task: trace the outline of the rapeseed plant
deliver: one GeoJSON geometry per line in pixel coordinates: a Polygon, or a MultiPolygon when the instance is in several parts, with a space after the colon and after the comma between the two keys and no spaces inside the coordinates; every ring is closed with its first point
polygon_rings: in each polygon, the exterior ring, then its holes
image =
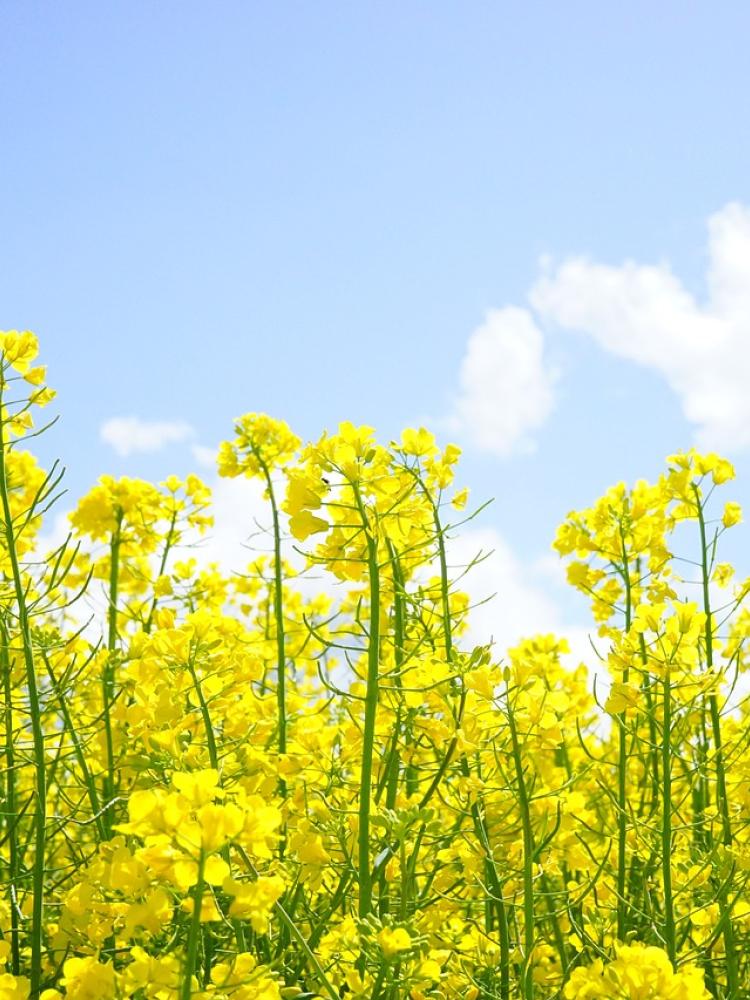
{"type": "Polygon", "coordinates": [[[505,651],[465,644],[469,600],[449,564],[447,540],[466,520],[467,490],[453,486],[460,450],[418,427],[383,445],[372,428],[342,423],[337,432],[303,444],[284,422],[259,413],[242,416],[219,452],[218,474],[260,479],[269,506],[270,550],[233,575],[197,561],[189,546],[211,527],[211,491],[197,476],[152,483],[103,476],[70,514],[70,537],[52,553],[39,552],[40,528],[59,491],[59,469],[44,472],[26,446],[36,433],[37,410],[53,399],[32,333],[0,333],[0,660],[4,766],[0,818],[0,999],[274,1000],[313,997],[383,1000],[740,1000],[750,996],[750,719],[741,681],[750,666],[750,581],[739,581],[718,551],[743,514],[735,502],[714,497],[735,475],[727,460],[690,451],[671,456],[658,482],[615,486],[588,509],[569,513],[553,544],[568,566],[568,580],[590,600],[601,663],[593,685],[584,666],[567,667],[565,639],[542,632],[505,651]]]}

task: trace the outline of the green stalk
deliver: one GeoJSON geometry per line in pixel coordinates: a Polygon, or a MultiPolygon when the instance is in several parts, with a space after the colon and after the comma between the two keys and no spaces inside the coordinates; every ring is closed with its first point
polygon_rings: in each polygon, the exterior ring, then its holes
{"type": "Polygon", "coordinates": [[[110,561],[107,656],[104,668],[102,685],[103,695],[103,715],[106,749],[106,770],[103,783],[104,815],[104,826],[108,839],[112,834],[112,823],[111,808],[115,793],[115,779],[114,750],[111,717],[111,707],[114,701],[115,678],[114,673],[114,662],[118,639],[117,622],[117,612],[119,581],[119,559],[122,536],[122,525],[124,514],[123,509],[118,506],[115,510],[115,528],[110,539],[110,561]]]}
{"type": "MultiPolygon", "coordinates": [[[[210,765],[219,775],[219,783],[222,784],[219,768],[218,752],[209,709],[195,670],[195,665],[190,657],[187,665],[199,703],[206,739],[210,765]]],[[[244,929],[240,920],[234,919],[231,921],[239,952],[245,951],[245,942],[244,929]]],[[[231,859],[230,848],[227,843],[220,850],[220,855],[231,870],[231,859]]]]}
{"type": "MultiPolygon", "coordinates": [[[[497,909],[500,952],[500,987],[499,1000],[510,1000],[510,935],[506,910],[501,885],[490,844],[488,831],[480,805],[475,800],[470,808],[475,833],[485,854],[485,873],[490,887],[492,899],[497,909]]],[[[468,773],[468,766],[464,760],[464,773],[468,773]]],[[[489,919],[486,927],[489,932],[489,919]]]]}
{"type": "MultiPolygon", "coordinates": [[[[324,992],[328,994],[330,1000],[339,1000],[339,993],[331,983],[313,950],[315,944],[312,937],[307,942],[292,918],[286,911],[282,905],[277,901],[273,907],[279,918],[299,946],[304,955],[304,961],[309,962],[324,992]]],[[[257,878],[259,874],[245,850],[241,845],[237,845],[238,853],[249,871],[257,878]]],[[[340,894],[342,899],[347,885],[343,880],[346,876],[342,876],[342,880],[334,894],[333,900],[336,904],[329,909],[328,918],[332,914],[338,904],[336,901],[340,894]]],[[[326,921],[322,921],[315,930],[320,932],[314,935],[316,941],[322,936],[326,921]]]]}
{"type": "Polygon", "coordinates": [[[11,667],[9,653],[9,638],[4,621],[1,626],[2,630],[1,662],[3,674],[3,685],[5,705],[4,719],[5,725],[6,804],[9,821],[8,837],[9,837],[8,891],[11,925],[11,973],[16,976],[20,976],[20,951],[17,889],[19,874],[19,849],[17,835],[15,754],[11,667]]]}
{"type": "MultiPolygon", "coordinates": [[[[391,562],[394,592],[394,633],[393,638],[395,671],[394,680],[396,688],[400,691],[402,687],[401,671],[403,667],[405,634],[404,582],[400,562],[394,546],[389,539],[388,544],[391,562]]],[[[401,766],[401,760],[399,750],[399,741],[401,726],[401,705],[399,701],[393,735],[392,750],[386,766],[387,772],[385,777],[386,797],[386,808],[391,810],[395,809],[401,766]]],[[[389,912],[390,903],[385,863],[383,864],[380,876],[379,903],[379,913],[381,917],[389,912]]]]}
{"type": "Polygon", "coordinates": [[[664,702],[663,715],[662,754],[662,827],[661,831],[662,863],[662,877],[664,901],[663,935],[668,956],[675,969],[677,952],[671,869],[672,859],[672,839],[671,732],[672,731],[670,669],[667,663],[663,684],[663,696],[664,702]]]}
{"type": "MultiPolygon", "coordinates": [[[[269,468],[258,452],[254,451],[256,458],[263,472],[265,478],[272,511],[274,551],[274,613],[276,629],[277,669],[278,750],[279,754],[286,754],[287,748],[286,674],[285,631],[283,616],[283,576],[279,512],[269,468]]],[[[279,787],[282,797],[287,797],[286,783],[282,777],[279,782],[279,787]]],[[[283,852],[283,838],[281,842],[283,852]]]]}
{"type": "Polygon", "coordinates": [[[523,837],[523,921],[524,935],[522,989],[524,1000],[533,1000],[534,990],[532,959],[535,942],[535,926],[533,868],[534,849],[529,800],[525,779],[514,711],[511,705],[510,692],[506,696],[507,715],[512,746],[512,753],[518,788],[518,795],[523,837]]]}
{"type": "MultiPolygon", "coordinates": [[[[727,849],[732,847],[733,838],[726,785],[726,778],[719,706],[715,690],[709,694],[709,705],[716,771],[718,804],[722,823],[722,842],[727,849]]],[[[713,622],[709,590],[709,570],[705,518],[698,488],[693,484],[700,533],[703,607],[705,618],[705,645],[706,665],[709,672],[713,672],[713,622]]],[[[738,977],[737,954],[729,900],[729,888],[725,881],[720,889],[719,898],[721,917],[724,922],[723,935],[725,954],[728,994],[727,1000],[734,1000],[738,995],[738,977]]]]}
{"type": "Polygon", "coordinates": [[[11,566],[13,582],[18,611],[18,625],[23,649],[29,704],[29,715],[32,732],[35,779],[33,883],[31,941],[30,996],[35,1000],[41,989],[46,831],[46,779],[44,737],[40,704],[25,589],[23,584],[16,545],[16,540],[10,502],[6,463],[6,441],[1,398],[0,400],[0,497],[2,504],[5,541],[11,566]]]}
{"type": "MultiPolygon", "coordinates": [[[[506,909],[502,896],[502,889],[491,850],[487,828],[477,803],[472,803],[471,810],[473,825],[486,854],[486,871],[498,913],[498,925],[500,949],[500,1000],[510,1000],[510,936],[506,909]]],[[[453,663],[452,620],[450,610],[450,591],[444,529],[440,519],[439,508],[421,478],[417,476],[417,480],[424,496],[431,505],[439,559],[444,650],[447,662],[453,663]]],[[[421,809],[425,806],[436,790],[450,763],[458,743],[457,736],[453,736],[447,749],[437,773],[420,803],[421,809]]],[[[461,724],[466,698],[466,690],[462,687],[457,715],[457,726],[461,724]]],[[[461,770],[466,776],[469,772],[468,763],[463,759],[461,770]]]]}
{"type": "Polygon", "coordinates": [[[62,714],[64,726],[73,745],[74,753],[84,779],[94,820],[100,840],[104,842],[107,838],[102,815],[101,806],[94,779],[88,766],[84,750],[77,732],[64,694],[58,682],[48,657],[43,650],[42,655],[53,690],[56,695],[62,714]]]}
{"type": "MultiPolygon", "coordinates": [[[[617,715],[618,727],[618,775],[617,802],[618,806],[617,827],[617,936],[619,941],[625,941],[627,928],[626,893],[627,861],[627,766],[628,756],[627,745],[626,712],[617,715]]],[[[625,631],[629,631],[631,626],[632,606],[632,587],[624,533],[620,523],[620,531],[622,546],[623,566],[622,573],[626,595],[625,618],[625,631]]],[[[622,672],[622,682],[626,684],[629,678],[629,670],[626,666],[622,672]]]]}
{"type": "MultiPolygon", "coordinates": [[[[425,498],[431,506],[437,543],[440,572],[441,604],[445,656],[448,663],[453,663],[452,620],[450,610],[450,589],[443,527],[440,520],[439,508],[429,491],[419,476],[415,476],[425,498]]],[[[458,742],[457,734],[452,737],[432,782],[420,802],[420,808],[424,808],[436,790],[453,758],[458,742]]],[[[457,730],[461,723],[466,699],[466,691],[462,688],[459,698],[459,707],[455,718],[457,730]]]]}
{"type": "Polygon", "coordinates": [[[437,541],[440,572],[442,615],[444,636],[444,644],[446,659],[450,664],[453,660],[452,623],[450,609],[450,592],[444,534],[444,530],[441,524],[438,507],[425,487],[423,487],[424,494],[432,506],[433,518],[437,541]]]}
{"type": "Polygon", "coordinates": [[[508,923],[507,912],[504,901],[499,896],[496,905],[498,916],[498,927],[500,947],[500,1000],[509,1000],[510,994],[510,937],[508,923]]]}
{"type": "Polygon", "coordinates": [[[709,757],[709,740],[706,725],[705,698],[699,720],[696,741],[697,774],[701,777],[695,783],[693,802],[694,814],[694,843],[696,854],[699,854],[707,848],[708,840],[705,827],[705,819],[710,797],[707,775],[707,768],[709,757]]]}
{"type": "Polygon", "coordinates": [[[368,916],[372,908],[372,883],[369,851],[372,774],[379,682],[380,626],[380,582],[377,541],[372,535],[367,517],[358,488],[352,485],[367,539],[369,578],[370,618],[364,728],[359,793],[358,868],[359,896],[358,914],[362,919],[368,916]]]}
{"type": "Polygon", "coordinates": [[[199,858],[197,880],[192,893],[193,905],[186,948],[182,983],[180,995],[180,1000],[190,1000],[192,993],[192,977],[196,970],[197,964],[198,943],[200,936],[200,920],[204,887],[205,853],[201,847],[199,858]]]}
{"type": "MultiPolygon", "coordinates": [[[[160,562],[157,577],[164,575],[169,554],[171,550],[174,537],[177,518],[177,512],[175,511],[172,516],[160,562]]],[[[158,605],[158,597],[153,597],[149,613],[143,629],[146,634],[150,634],[153,623],[154,616],[158,605]]]]}

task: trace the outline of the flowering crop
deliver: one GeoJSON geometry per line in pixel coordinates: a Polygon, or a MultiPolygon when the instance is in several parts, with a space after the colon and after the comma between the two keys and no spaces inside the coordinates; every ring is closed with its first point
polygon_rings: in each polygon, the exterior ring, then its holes
{"type": "Polygon", "coordinates": [[[738,582],[719,554],[724,534],[742,519],[738,505],[715,496],[735,474],[726,459],[691,452],[672,456],[658,482],[616,486],[588,509],[569,513],[554,542],[573,585],[590,599],[600,663],[593,686],[584,666],[565,666],[566,641],[549,634],[534,635],[508,651],[466,646],[468,600],[448,559],[447,539],[466,520],[467,491],[453,486],[459,450],[413,428],[385,446],[371,428],[348,425],[304,445],[283,422],[252,412],[240,418],[217,458],[220,476],[258,478],[268,501],[269,549],[234,575],[196,560],[191,548],[211,526],[211,490],[195,476],[154,483],[103,476],[71,513],[69,538],[52,553],[40,550],[43,517],[57,496],[60,474],[42,470],[27,448],[39,409],[53,399],[32,333],[0,333],[0,654],[3,766],[0,782],[0,999],[275,1000],[312,997],[382,1000],[741,1000],[750,996],[750,732],[742,678],[748,667],[749,581],[738,582]]]}

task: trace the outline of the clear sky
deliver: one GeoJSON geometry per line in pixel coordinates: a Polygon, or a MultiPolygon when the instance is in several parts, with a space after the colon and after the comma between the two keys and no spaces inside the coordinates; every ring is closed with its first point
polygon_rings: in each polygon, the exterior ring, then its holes
{"type": "Polygon", "coordinates": [[[658,475],[664,455],[698,441],[728,452],[739,468],[738,498],[750,500],[750,290],[750,171],[748,5],[740,2],[337,3],[171,2],[6,2],[0,6],[0,222],[0,327],[32,329],[40,336],[63,419],[42,448],[65,459],[74,496],[103,472],[159,477],[196,466],[195,446],[214,447],[244,410],[267,410],[308,438],[343,419],[374,424],[387,439],[405,425],[426,421],[466,448],[462,476],[476,500],[497,497],[480,525],[499,553],[483,581],[502,590],[516,617],[541,629],[585,623],[582,602],[562,593],[545,561],[557,521],[616,480],[658,475]]]}

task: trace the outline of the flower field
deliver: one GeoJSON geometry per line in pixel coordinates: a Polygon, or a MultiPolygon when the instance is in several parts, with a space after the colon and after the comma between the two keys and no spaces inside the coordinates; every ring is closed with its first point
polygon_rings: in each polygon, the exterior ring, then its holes
{"type": "Polygon", "coordinates": [[[69,538],[51,553],[41,548],[45,519],[61,489],[58,469],[42,470],[30,450],[52,397],[32,333],[0,333],[0,561],[0,658],[3,762],[0,780],[0,1000],[147,998],[162,1000],[275,1000],[311,997],[381,1000],[741,1000],[750,996],[750,731],[744,697],[750,615],[743,604],[750,582],[737,582],[725,554],[725,533],[741,520],[741,508],[723,493],[735,474],[728,460],[691,451],[670,456],[658,482],[615,486],[588,509],[568,514],[553,543],[572,583],[590,604],[597,675],[567,662],[565,641],[542,631],[509,650],[467,646],[466,568],[452,566],[447,543],[471,517],[467,491],[454,481],[461,450],[420,429],[405,430],[400,441],[378,444],[373,429],[346,424],[306,445],[282,422],[254,412],[240,418],[218,454],[218,475],[259,479],[267,500],[265,555],[238,551],[233,575],[200,559],[200,540],[211,528],[211,490],[196,476],[149,482],[104,476],[72,509],[69,538]]]}

